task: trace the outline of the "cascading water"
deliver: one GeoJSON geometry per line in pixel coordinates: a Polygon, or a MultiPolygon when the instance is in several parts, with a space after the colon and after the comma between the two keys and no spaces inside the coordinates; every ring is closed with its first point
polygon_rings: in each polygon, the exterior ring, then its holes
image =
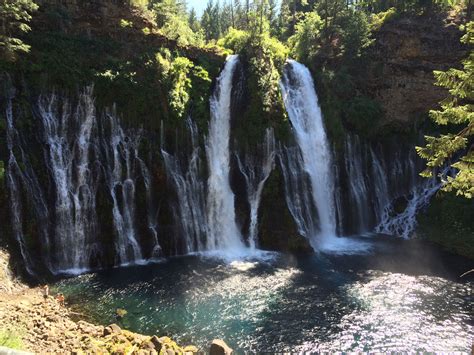
{"type": "Polygon", "coordinates": [[[117,238],[115,245],[117,251],[118,263],[125,264],[141,261],[143,258],[141,249],[137,240],[135,214],[135,196],[136,192],[135,179],[135,164],[138,157],[135,155],[140,141],[140,135],[128,137],[118,123],[117,118],[112,114],[108,112],[107,116],[110,126],[110,138],[109,142],[104,142],[107,165],[107,181],[113,202],[113,219],[116,230],[117,238]]]}
{"type": "Polygon", "coordinates": [[[280,147],[278,156],[285,183],[285,199],[290,212],[296,224],[297,228],[299,234],[309,239],[317,233],[316,227],[318,222],[315,219],[316,212],[311,194],[311,188],[309,178],[304,168],[304,164],[300,149],[296,147],[289,148],[285,147],[280,147]]]}
{"type": "Polygon", "coordinates": [[[152,180],[150,172],[145,163],[139,156],[137,146],[134,153],[137,158],[138,162],[140,166],[142,176],[144,180],[146,197],[147,209],[147,216],[148,228],[150,231],[153,238],[153,242],[154,246],[151,255],[153,257],[159,257],[161,253],[161,247],[159,243],[158,232],[158,212],[155,207],[152,195],[152,180]]]}
{"type": "Polygon", "coordinates": [[[90,249],[93,245],[97,232],[97,222],[95,197],[98,185],[98,180],[89,163],[89,157],[92,153],[92,133],[95,128],[95,110],[90,91],[80,95],[78,107],[74,112],[66,101],[61,106],[55,94],[48,97],[41,97],[38,102],[38,116],[42,123],[43,131],[43,138],[46,144],[47,163],[50,169],[56,190],[54,247],[55,251],[53,266],[54,271],[71,272],[86,270],[89,266],[89,257],[95,251],[90,249]]]}
{"type": "Polygon", "coordinates": [[[317,246],[335,237],[336,233],[336,219],[333,174],[331,170],[332,166],[332,159],[323,123],[322,116],[312,78],[308,69],[301,64],[294,61],[288,61],[281,85],[284,101],[303,160],[305,170],[309,176],[311,183],[312,198],[319,217],[319,230],[318,237],[312,235],[310,240],[317,246]]]}
{"type": "Polygon", "coordinates": [[[211,114],[211,119],[209,127],[209,134],[206,144],[206,152],[209,168],[207,207],[207,216],[209,232],[207,237],[206,250],[225,250],[234,253],[244,249],[244,244],[238,227],[235,218],[234,196],[229,181],[230,157],[229,142],[230,138],[231,96],[233,75],[238,61],[238,56],[233,55],[228,57],[226,64],[217,81],[216,88],[210,100],[211,114]]]}
{"type": "MultiPolygon", "coordinates": [[[[11,207],[11,212],[13,232],[14,237],[18,244],[20,252],[24,262],[26,271],[32,276],[34,273],[34,265],[27,247],[23,230],[22,205],[20,197],[20,191],[18,179],[18,175],[24,182],[24,176],[16,159],[14,152],[15,141],[18,139],[18,133],[14,127],[12,107],[12,98],[8,96],[7,100],[6,115],[7,125],[6,129],[7,147],[9,153],[9,157],[6,174],[6,179],[10,197],[11,207]]],[[[47,208],[42,211],[47,212],[47,208]]],[[[31,186],[33,185],[26,184],[26,186],[31,186]]]]}
{"type": "Polygon", "coordinates": [[[207,234],[207,230],[205,189],[206,189],[205,183],[200,173],[202,167],[201,156],[201,151],[198,140],[198,133],[196,124],[188,118],[187,125],[191,137],[192,149],[191,156],[183,165],[177,155],[173,156],[162,149],[162,153],[166,168],[167,174],[176,191],[177,197],[177,204],[175,214],[175,222],[179,227],[181,233],[185,240],[186,252],[204,251],[206,247],[205,239],[207,234]],[[184,170],[181,165],[185,166],[184,170]]]}
{"type": "Polygon", "coordinates": [[[44,153],[31,164],[28,156],[36,154],[23,140],[14,126],[12,103],[12,98],[8,98],[6,107],[7,127],[7,146],[9,154],[6,177],[9,194],[14,237],[17,241],[28,272],[33,273],[39,266],[40,260],[51,273],[78,273],[103,265],[101,258],[105,253],[117,256],[114,265],[138,262],[144,258],[136,236],[136,184],[140,175],[143,179],[146,196],[148,227],[153,238],[151,257],[159,256],[161,250],[158,241],[156,210],[153,206],[152,185],[150,173],[145,163],[138,155],[140,135],[133,132],[126,135],[115,116],[108,114],[102,122],[102,126],[110,125],[100,130],[91,89],[86,89],[79,97],[74,108],[67,99],[54,94],[40,97],[34,105],[33,114],[38,125],[39,140],[44,153]],[[116,236],[115,243],[116,253],[106,252],[99,238],[104,226],[98,217],[99,208],[106,215],[111,207],[116,236]],[[108,205],[108,200],[103,198],[99,207],[97,200],[104,175],[113,205],[108,205]],[[35,226],[34,230],[24,228],[25,223],[35,226]],[[34,261],[30,254],[30,250],[35,250],[34,261]],[[43,166],[48,168],[44,171],[40,170],[43,166]]]}
{"type": "Polygon", "coordinates": [[[368,230],[369,214],[369,210],[366,204],[368,193],[367,179],[365,175],[366,171],[363,167],[363,161],[367,161],[363,157],[358,137],[356,135],[353,140],[349,135],[346,140],[345,149],[346,157],[351,157],[345,159],[345,166],[350,187],[349,202],[353,210],[357,212],[357,217],[351,222],[355,226],[357,223],[357,231],[362,232],[368,230]]]}
{"type": "Polygon", "coordinates": [[[417,213],[428,205],[431,199],[441,187],[441,182],[434,178],[413,187],[413,188],[409,195],[406,208],[400,213],[395,212],[393,204],[389,203],[384,209],[381,214],[379,223],[375,228],[375,232],[398,236],[407,239],[412,235],[415,230],[417,223],[417,213]]]}
{"type": "MultiPolygon", "coordinates": [[[[210,101],[211,119],[205,146],[209,176],[206,180],[197,128],[191,120],[187,121],[193,150],[169,153],[164,150],[164,124],[161,125],[161,150],[167,174],[176,192],[177,202],[174,209],[179,243],[175,243],[176,253],[223,251],[225,255],[246,255],[258,246],[258,214],[264,186],[278,157],[285,184],[285,199],[299,233],[309,239],[315,249],[342,251],[358,248],[335,234],[348,235],[374,232],[409,237],[416,228],[416,213],[428,204],[430,199],[441,185],[437,180],[425,181],[418,178],[419,162],[413,149],[394,149],[388,144],[368,143],[349,133],[342,151],[334,151],[337,163],[334,167],[312,78],[307,68],[293,61],[287,63],[281,87],[297,146],[276,148],[273,130],[266,130],[265,140],[252,154],[236,155],[237,166],[245,182],[249,209],[248,250],[236,222],[235,197],[230,185],[230,142],[232,84],[238,57],[230,56],[216,83],[215,91],[210,101]]],[[[41,96],[32,109],[38,128],[43,155],[38,159],[33,151],[37,147],[24,144],[22,135],[15,129],[11,97],[6,104],[8,161],[5,179],[9,190],[13,233],[29,273],[35,272],[35,263],[42,262],[52,273],[81,272],[95,267],[132,264],[162,255],[158,232],[158,211],[154,200],[153,177],[145,162],[138,154],[143,130],[123,130],[116,115],[110,112],[98,121],[91,88],[81,93],[75,107],[59,95],[41,96]],[[110,242],[116,247],[109,250],[101,234],[115,236],[110,242]],[[142,212],[145,219],[141,221],[138,217],[142,212]]]]}
{"type": "MultiPolygon", "coordinates": [[[[362,142],[358,137],[349,134],[346,138],[344,153],[344,178],[340,177],[342,172],[338,172],[338,181],[345,181],[346,189],[344,196],[350,201],[349,208],[342,208],[343,212],[337,213],[346,220],[345,227],[339,228],[344,232],[352,234],[361,234],[375,232],[408,238],[413,232],[416,226],[416,217],[418,212],[427,205],[432,197],[441,185],[437,179],[425,180],[418,178],[416,173],[422,169],[416,156],[414,146],[404,150],[397,148],[395,152],[389,150],[385,154],[381,146],[374,146],[362,142]],[[405,201],[406,206],[402,207],[405,201]]],[[[343,205],[341,193],[337,205],[343,205]]]]}
{"type": "Polygon", "coordinates": [[[239,169],[246,181],[248,201],[250,208],[250,220],[248,240],[251,249],[255,249],[258,245],[258,211],[262,193],[265,183],[269,177],[274,167],[275,157],[275,141],[273,129],[267,129],[265,135],[264,145],[258,146],[258,150],[263,155],[262,159],[257,159],[256,155],[246,155],[243,160],[236,154],[239,169]]]}

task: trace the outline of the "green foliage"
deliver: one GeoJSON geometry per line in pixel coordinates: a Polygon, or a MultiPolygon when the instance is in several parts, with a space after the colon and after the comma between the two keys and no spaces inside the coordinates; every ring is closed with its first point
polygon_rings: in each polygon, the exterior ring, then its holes
{"type": "Polygon", "coordinates": [[[157,25],[160,29],[162,27],[173,18],[178,17],[185,18],[186,14],[186,7],[184,2],[179,0],[163,0],[159,1],[154,1],[153,6],[152,4],[152,9],[155,14],[157,25]]]}
{"type": "Polygon", "coordinates": [[[396,8],[392,7],[388,9],[388,10],[372,14],[371,13],[370,21],[370,25],[372,30],[378,30],[386,23],[390,21],[396,17],[397,13],[397,12],[396,8]]]}
{"type": "Polygon", "coordinates": [[[131,5],[138,8],[143,9],[147,9],[149,4],[149,0],[129,0],[130,4],[131,5]]]}
{"type": "Polygon", "coordinates": [[[435,75],[438,85],[449,90],[449,96],[441,102],[441,110],[431,110],[430,115],[433,121],[440,125],[452,125],[456,127],[464,127],[456,133],[444,134],[438,137],[426,136],[427,143],[425,147],[417,147],[418,154],[427,161],[427,169],[421,174],[426,177],[431,177],[434,171],[448,162],[455,161],[450,165],[457,170],[456,177],[448,177],[444,182],[443,190],[448,191],[453,191],[468,198],[472,198],[474,194],[474,155],[473,146],[469,143],[474,133],[474,54],[472,47],[474,43],[474,22],[470,22],[465,26],[466,32],[461,41],[472,48],[468,57],[463,62],[463,70],[455,69],[450,69],[446,72],[436,71],[435,75]]]}
{"type": "Polygon", "coordinates": [[[343,4],[336,1],[331,9],[328,4],[326,7],[321,4],[316,7],[320,12],[314,11],[304,13],[298,16],[299,20],[295,26],[294,34],[290,37],[288,41],[290,45],[292,56],[298,60],[308,64],[314,61],[316,57],[321,55],[326,56],[342,57],[345,61],[350,61],[363,55],[365,49],[369,47],[372,42],[369,22],[366,13],[361,11],[357,11],[351,8],[344,8],[343,4]],[[335,12],[338,13],[336,17],[335,12]]]}
{"type": "Polygon", "coordinates": [[[361,135],[370,136],[374,129],[376,129],[378,121],[382,115],[382,111],[380,105],[375,101],[365,96],[360,96],[354,98],[348,102],[347,108],[344,109],[344,115],[347,123],[361,135]]]}
{"type": "Polygon", "coordinates": [[[458,5],[465,5],[465,0],[362,0],[357,5],[358,7],[367,11],[375,13],[387,11],[388,9],[393,8],[400,12],[416,13],[425,12],[433,10],[440,10],[449,8],[458,5]]]}
{"type": "Polygon", "coordinates": [[[221,33],[220,18],[220,12],[219,3],[214,4],[212,0],[209,0],[201,18],[201,25],[205,33],[205,37],[207,41],[216,40],[220,37],[221,33]]]}
{"type": "Polygon", "coordinates": [[[179,56],[175,57],[167,50],[163,50],[155,56],[160,71],[161,81],[167,89],[169,106],[175,118],[181,119],[186,116],[190,108],[191,102],[197,111],[196,116],[203,117],[208,117],[204,112],[207,108],[207,100],[210,89],[211,81],[208,71],[201,66],[196,65],[187,58],[179,56]]]}
{"type": "Polygon", "coordinates": [[[472,223],[474,219],[474,210],[473,201],[456,195],[455,193],[443,193],[437,195],[431,202],[426,212],[421,214],[418,219],[419,223],[418,232],[421,237],[428,240],[441,245],[445,249],[474,259],[474,227],[472,223]]]}
{"type": "Polygon", "coordinates": [[[125,20],[126,19],[121,19],[120,22],[120,26],[123,28],[132,28],[133,26],[133,22],[125,20]]]}
{"type": "Polygon", "coordinates": [[[341,31],[341,53],[345,58],[347,60],[352,60],[363,55],[364,50],[370,46],[373,42],[371,38],[371,31],[367,15],[363,12],[350,9],[346,11],[346,15],[341,17],[340,23],[341,31]]]}
{"type": "Polygon", "coordinates": [[[315,12],[309,12],[304,15],[302,20],[296,24],[295,30],[295,34],[289,38],[288,43],[289,41],[292,56],[298,60],[302,60],[304,58],[314,58],[318,52],[321,45],[320,38],[320,34],[323,27],[323,23],[320,16],[315,12]]]}
{"type": "Polygon", "coordinates": [[[31,13],[37,10],[38,6],[31,0],[2,0],[0,3],[0,58],[8,61],[12,61],[16,59],[18,53],[24,53],[29,51],[30,46],[24,43],[18,36],[31,30],[28,24],[31,19],[31,13]]]}
{"type": "Polygon", "coordinates": [[[261,141],[266,128],[270,126],[275,127],[278,136],[282,131],[281,127],[286,124],[281,94],[279,85],[281,72],[289,51],[287,47],[277,39],[271,36],[269,22],[264,18],[258,18],[258,12],[249,14],[249,23],[254,23],[252,32],[230,28],[226,36],[218,41],[218,45],[240,54],[244,64],[248,69],[248,75],[247,80],[249,100],[245,114],[245,127],[236,127],[240,143],[249,145],[261,141]]]}
{"type": "Polygon", "coordinates": [[[23,343],[20,335],[17,334],[17,333],[7,329],[4,329],[0,330],[0,346],[7,347],[7,348],[21,350],[23,347],[23,343]]]}
{"type": "Polygon", "coordinates": [[[244,51],[245,48],[250,39],[250,33],[246,31],[242,30],[235,29],[232,26],[228,31],[227,35],[218,41],[218,45],[222,47],[230,49],[237,53],[244,51]]]}
{"type": "Polygon", "coordinates": [[[204,45],[204,39],[203,32],[200,28],[195,12],[191,12],[188,18],[186,11],[186,6],[184,1],[174,0],[163,0],[158,2],[154,2],[151,7],[155,17],[157,25],[163,35],[169,38],[177,41],[179,45],[186,46],[191,45],[201,47],[204,45]]]}

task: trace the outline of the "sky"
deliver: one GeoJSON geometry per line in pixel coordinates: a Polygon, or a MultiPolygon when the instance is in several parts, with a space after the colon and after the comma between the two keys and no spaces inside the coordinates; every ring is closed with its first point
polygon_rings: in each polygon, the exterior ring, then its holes
{"type": "MultiPolygon", "coordinates": [[[[186,0],[188,10],[189,9],[194,8],[196,11],[198,16],[201,16],[207,4],[208,0],[186,0]]],[[[220,3],[224,3],[225,0],[220,0],[220,3]]]]}
{"type": "Polygon", "coordinates": [[[207,3],[207,0],[187,0],[187,8],[189,9],[194,8],[200,17],[207,3]]]}

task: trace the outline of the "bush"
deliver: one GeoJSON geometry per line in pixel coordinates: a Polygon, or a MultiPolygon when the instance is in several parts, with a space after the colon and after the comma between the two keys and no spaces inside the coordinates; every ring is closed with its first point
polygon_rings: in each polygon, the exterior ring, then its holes
{"type": "Polygon", "coordinates": [[[21,336],[10,330],[0,330],[0,346],[1,346],[13,349],[21,350],[23,347],[21,336]]]}
{"type": "Polygon", "coordinates": [[[379,104],[371,98],[363,96],[353,98],[348,104],[347,107],[344,111],[344,116],[347,123],[361,135],[370,136],[373,131],[377,128],[377,124],[382,114],[382,110],[379,104]]]}
{"type": "Polygon", "coordinates": [[[397,14],[397,10],[393,7],[385,11],[374,14],[371,15],[370,20],[370,26],[372,30],[378,30],[386,23],[395,18],[397,14]]]}
{"type": "Polygon", "coordinates": [[[317,53],[320,46],[320,33],[323,27],[323,22],[320,17],[316,12],[305,13],[305,17],[295,26],[295,34],[289,38],[289,42],[291,50],[291,55],[297,60],[302,61],[311,60],[317,53]]]}

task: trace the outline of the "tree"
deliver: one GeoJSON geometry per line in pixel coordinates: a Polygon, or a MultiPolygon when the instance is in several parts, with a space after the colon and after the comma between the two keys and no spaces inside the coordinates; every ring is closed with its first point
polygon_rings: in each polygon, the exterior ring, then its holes
{"type": "Polygon", "coordinates": [[[439,125],[455,125],[464,127],[455,134],[443,134],[438,137],[426,136],[427,145],[423,147],[417,147],[418,154],[427,161],[427,169],[421,174],[426,177],[431,177],[436,169],[443,166],[447,163],[457,171],[453,177],[448,176],[443,182],[443,191],[453,191],[468,198],[472,198],[474,194],[474,146],[473,142],[474,130],[474,53],[472,49],[474,42],[474,22],[469,22],[465,27],[466,33],[460,40],[471,48],[470,54],[463,62],[463,70],[453,68],[446,71],[435,71],[436,85],[449,89],[449,96],[441,102],[441,110],[430,110],[430,118],[439,125]]]}
{"type": "Polygon", "coordinates": [[[232,28],[233,26],[233,4],[226,1],[223,5],[220,11],[219,17],[220,32],[221,34],[225,34],[231,26],[232,28]]]}
{"type": "Polygon", "coordinates": [[[188,18],[188,24],[192,31],[196,32],[196,33],[201,31],[201,26],[195,10],[193,7],[190,11],[188,18]]]}
{"type": "Polygon", "coordinates": [[[319,15],[315,12],[308,12],[300,22],[299,21],[295,28],[295,34],[289,38],[289,42],[292,54],[297,60],[311,60],[316,54],[321,44],[320,37],[320,33],[323,27],[323,22],[319,15]]]}
{"type": "Polygon", "coordinates": [[[38,6],[31,0],[0,0],[0,57],[11,62],[16,59],[17,53],[22,52],[24,53],[29,51],[30,47],[21,40],[18,36],[31,30],[28,24],[32,18],[31,13],[37,10],[38,6]]]}
{"type": "Polygon", "coordinates": [[[221,31],[220,30],[220,22],[219,17],[220,11],[220,7],[218,2],[214,5],[213,1],[209,0],[201,18],[201,25],[204,31],[205,37],[207,41],[219,39],[221,31]]]}
{"type": "Polygon", "coordinates": [[[157,2],[152,5],[152,9],[154,10],[156,16],[156,20],[158,27],[162,27],[166,25],[166,23],[170,21],[172,17],[179,17],[183,19],[186,18],[186,6],[185,1],[179,0],[162,0],[159,2],[157,2]]]}

